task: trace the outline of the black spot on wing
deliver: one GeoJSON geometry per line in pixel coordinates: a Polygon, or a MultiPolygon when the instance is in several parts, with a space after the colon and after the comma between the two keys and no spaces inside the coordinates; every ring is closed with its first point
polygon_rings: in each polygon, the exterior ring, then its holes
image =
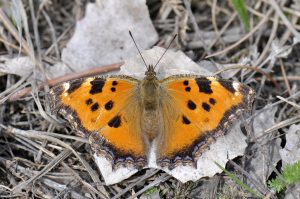
{"type": "Polygon", "coordinates": [[[195,80],[198,86],[199,90],[199,92],[202,92],[206,94],[210,94],[214,92],[212,91],[211,86],[211,81],[208,79],[204,77],[200,77],[202,78],[196,78],[195,80]]]}
{"type": "Polygon", "coordinates": [[[113,81],[112,84],[112,86],[114,86],[118,85],[118,82],[117,81],[113,81]]]}
{"type": "Polygon", "coordinates": [[[113,107],[114,102],[111,100],[109,101],[105,104],[105,109],[107,110],[111,110],[113,107]]]}
{"type": "Polygon", "coordinates": [[[216,100],[214,98],[210,98],[209,100],[210,104],[215,105],[216,104],[216,100]]]}
{"type": "Polygon", "coordinates": [[[187,87],[186,86],[185,91],[190,92],[191,91],[191,87],[187,87]]]}
{"type": "Polygon", "coordinates": [[[183,124],[187,124],[187,125],[191,123],[189,119],[185,116],[183,114],[182,119],[183,124]]]}
{"type": "Polygon", "coordinates": [[[81,86],[84,81],[84,79],[80,79],[72,82],[69,82],[69,87],[67,91],[65,91],[69,94],[75,91],[81,86]]]}
{"type": "Polygon", "coordinates": [[[188,108],[191,110],[195,110],[197,107],[195,103],[191,100],[189,100],[187,104],[188,108]]]}
{"type": "Polygon", "coordinates": [[[232,93],[235,93],[236,91],[234,87],[233,86],[233,82],[232,81],[220,80],[219,79],[219,83],[225,88],[232,93]]]}
{"type": "Polygon", "coordinates": [[[94,94],[101,93],[103,88],[105,84],[105,79],[100,78],[96,78],[90,82],[91,86],[90,94],[94,94]]]}
{"type": "Polygon", "coordinates": [[[205,111],[209,112],[211,107],[210,106],[210,105],[205,102],[202,103],[202,107],[205,111]]]}
{"type": "Polygon", "coordinates": [[[184,80],[183,83],[186,87],[187,86],[189,85],[189,81],[188,80],[184,80]]]}
{"type": "Polygon", "coordinates": [[[91,110],[94,111],[98,110],[99,106],[99,104],[97,102],[95,103],[91,106],[91,110]]]}
{"type": "Polygon", "coordinates": [[[116,90],[115,86],[114,88],[113,86],[111,89],[112,92],[115,92],[116,90]]]}
{"type": "Polygon", "coordinates": [[[90,97],[87,101],[86,99],[86,104],[89,105],[90,105],[94,102],[93,101],[90,97]]]}
{"type": "Polygon", "coordinates": [[[113,118],[108,122],[108,126],[109,126],[113,128],[117,128],[121,126],[121,117],[118,115],[113,118]]]}

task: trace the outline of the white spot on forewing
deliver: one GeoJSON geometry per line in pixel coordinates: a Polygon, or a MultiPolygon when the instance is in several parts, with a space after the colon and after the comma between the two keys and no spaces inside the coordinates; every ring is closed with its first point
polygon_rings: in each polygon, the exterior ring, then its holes
{"type": "Polygon", "coordinates": [[[62,85],[64,89],[63,95],[64,97],[68,96],[68,92],[66,92],[70,87],[70,83],[65,83],[62,85]]]}
{"type": "Polygon", "coordinates": [[[68,83],[65,83],[62,85],[64,89],[64,91],[67,91],[70,87],[70,83],[66,82],[68,83]]]}
{"type": "Polygon", "coordinates": [[[254,92],[254,91],[251,87],[249,93],[250,94],[252,95],[254,92]]]}
{"type": "Polygon", "coordinates": [[[94,80],[95,78],[94,77],[90,77],[86,79],[85,82],[90,82],[94,80]]]}
{"type": "Polygon", "coordinates": [[[61,114],[66,115],[67,114],[66,110],[62,109],[60,111],[61,114]]]}
{"type": "Polygon", "coordinates": [[[240,83],[236,82],[233,82],[232,85],[236,92],[235,93],[236,96],[239,95],[239,91],[240,83]]]}
{"type": "Polygon", "coordinates": [[[112,165],[110,161],[109,161],[104,157],[95,153],[93,154],[96,163],[105,181],[106,185],[109,185],[113,184],[118,183],[128,178],[137,172],[138,172],[138,170],[132,166],[125,167],[121,167],[114,170],[112,170],[112,165]]]}
{"type": "Polygon", "coordinates": [[[216,81],[216,78],[214,77],[207,77],[208,80],[212,81],[216,81]]]}
{"type": "Polygon", "coordinates": [[[241,83],[235,82],[232,83],[234,89],[237,91],[239,90],[240,84],[241,83]]]}

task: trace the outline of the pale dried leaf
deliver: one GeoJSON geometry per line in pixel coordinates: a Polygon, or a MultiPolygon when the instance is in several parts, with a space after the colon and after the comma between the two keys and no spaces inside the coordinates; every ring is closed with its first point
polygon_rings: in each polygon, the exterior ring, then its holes
{"type": "Polygon", "coordinates": [[[28,57],[16,57],[11,59],[4,56],[1,56],[0,59],[0,77],[1,75],[10,74],[14,74],[22,77],[25,76],[29,75],[33,70],[34,68],[34,64],[30,58],[28,57]]]}
{"type": "Polygon", "coordinates": [[[128,57],[135,55],[137,51],[132,40],[127,32],[131,30],[138,45],[141,50],[148,48],[157,41],[158,37],[150,19],[147,7],[144,0],[130,0],[126,1],[111,0],[107,1],[101,1],[101,6],[93,3],[88,4],[86,8],[86,15],[82,20],[77,22],[74,35],[71,39],[62,53],[62,60],[74,71],[79,71],[94,67],[110,64],[117,63],[128,57]]]}
{"type": "Polygon", "coordinates": [[[295,186],[288,187],[286,191],[285,192],[286,195],[285,195],[284,199],[299,199],[300,197],[300,184],[296,184],[295,186]]]}
{"type": "MultiPolygon", "coordinates": [[[[181,51],[174,51],[170,48],[161,60],[156,69],[159,80],[160,79],[167,77],[171,75],[180,74],[198,74],[206,76],[213,74],[205,68],[207,67],[202,66],[204,65],[200,66],[194,62],[181,51]]],[[[136,56],[125,61],[125,64],[121,68],[119,74],[129,75],[139,79],[143,79],[146,69],[146,67],[141,58],[140,55],[136,55],[136,56]]],[[[164,48],[159,47],[155,46],[155,47],[149,50],[143,52],[142,55],[146,61],[147,65],[155,65],[165,50],[164,48]]]]}
{"type": "Polygon", "coordinates": [[[286,135],[286,143],[284,148],[280,150],[280,154],[282,161],[283,166],[285,166],[289,164],[292,164],[300,160],[300,125],[292,125],[289,129],[286,135]]]}
{"type": "Polygon", "coordinates": [[[265,130],[275,125],[275,114],[277,110],[275,107],[271,109],[267,109],[259,114],[254,118],[253,127],[253,133],[256,138],[261,137],[250,150],[253,151],[252,157],[246,165],[247,169],[252,177],[259,180],[261,182],[266,182],[267,179],[273,171],[276,166],[278,162],[281,158],[280,157],[279,151],[281,148],[280,144],[281,142],[280,138],[274,139],[274,135],[270,133],[270,134],[265,135],[264,130],[265,130]]]}

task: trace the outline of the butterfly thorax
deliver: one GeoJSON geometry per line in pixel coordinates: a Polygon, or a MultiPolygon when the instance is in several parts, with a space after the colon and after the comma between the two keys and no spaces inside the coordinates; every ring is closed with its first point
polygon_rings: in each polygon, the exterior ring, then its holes
{"type": "Polygon", "coordinates": [[[148,69],[145,74],[145,78],[143,80],[141,84],[141,98],[142,104],[141,102],[142,110],[142,131],[146,133],[148,136],[150,140],[154,139],[159,131],[159,127],[160,117],[158,109],[159,109],[159,98],[160,100],[159,93],[159,82],[156,76],[153,66],[150,65],[148,69]]]}
{"type": "Polygon", "coordinates": [[[144,110],[156,110],[158,105],[159,93],[159,89],[158,91],[159,86],[159,82],[156,76],[156,72],[154,71],[154,67],[151,65],[150,65],[145,73],[145,77],[142,82],[141,86],[141,90],[142,104],[144,110]]]}

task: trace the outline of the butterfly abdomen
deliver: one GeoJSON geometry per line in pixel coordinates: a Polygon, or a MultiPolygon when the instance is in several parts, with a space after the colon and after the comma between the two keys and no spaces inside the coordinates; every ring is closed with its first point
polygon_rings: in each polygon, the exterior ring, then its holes
{"type": "Polygon", "coordinates": [[[142,113],[141,122],[141,126],[143,134],[147,135],[147,138],[151,141],[155,139],[160,131],[160,124],[162,119],[159,111],[155,110],[156,111],[152,110],[145,111],[145,109],[142,113]]]}

